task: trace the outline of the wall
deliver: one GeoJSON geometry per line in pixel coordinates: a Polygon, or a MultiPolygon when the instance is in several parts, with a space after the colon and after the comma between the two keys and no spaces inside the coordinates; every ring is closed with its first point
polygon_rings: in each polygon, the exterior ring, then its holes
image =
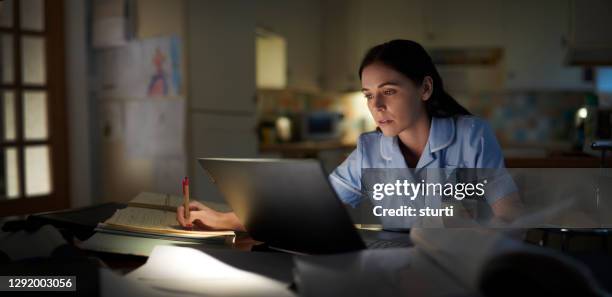
{"type": "MultiPolygon", "coordinates": [[[[198,157],[254,157],[257,153],[257,141],[255,131],[255,39],[255,4],[250,1],[192,1],[138,0],[136,38],[141,39],[158,36],[178,35],[182,39],[183,75],[182,93],[186,100],[186,141],[185,169],[192,181],[192,197],[199,199],[220,201],[221,197],[209,182],[196,161],[198,157]]],[[[179,194],[182,174],[175,174],[170,168],[162,166],[164,158],[129,157],[123,138],[106,137],[102,121],[106,123],[113,112],[105,100],[97,97],[93,112],[98,118],[90,119],[94,124],[92,145],[95,149],[93,163],[94,180],[93,188],[97,201],[128,201],[141,191],[157,191],[161,177],[165,182],[176,179],[176,187],[163,191],[172,194],[179,194]]],[[[132,98],[112,98],[111,100],[123,102],[132,98]]]]}
{"type": "Polygon", "coordinates": [[[255,14],[255,2],[247,0],[208,1],[190,0],[186,2],[186,37],[187,43],[189,92],[188,123],[188,166],[192,184],[192,196],[202,200],[215,201],[223,201],[215,186],[211,184],[204,172],[197,163],[197,157],[255,157],[257,153],[257,146],[255,112],[255,14]]]}
{"type": "Polygon", "coordinates": [[[93,128],[91,124],[91,108],[92,102],[88,92],[88,61],[86,24],[87,5],[85,1],[77,0],[66,0],[65,5],[65,39],[66,57],[67,105],[67,110],[69,130],[69,162],[71,207],[77,207],[86,206],[94,203],[92,192],[93,173],[92,168],[92,147],[91,143],[93,128]]]}
{"type": "MultiPolygon", "coordinates": [[[[163,159],[150,157],[130,157],[126,151],[126,145],[122,138],[108,138],[104,134],[102,123],[108,117],[114,117],[110,114],[114,112],[108,104],[111,100],[121,104],[136,98],[96,98],[95,112],[99,118],[93,120],[96,126],[93,142],[98,151],[94,154],[99,157],[94,160],[94,170],[99,176],[94,177],[95,182],[94,191],[98,201],[113,201],[126,202],[142,191],[150,191],[159,190],[159,180],[164,178],[163,159]]],[[[161,36],[176,35],[181,38],[183,65],[186,65],[187,60],[185,52],[185,2],[181,0],[172,1],[158,0],[136,0],[136,7],[137,11],[136,18],[136,26],[135,39],[142,39],[161,36]]],[[[176,188],[164,187],[165,191],[172,194],[180,194],[180,184],[181,176],[176,176],[176,188]]],[[[186,99],[188,95],[186,86],[185,71],[182,75],[183,79],[183,88],[182,93],[186,99]]],[[[119,119],[115,128],[125,129],[124,123],[119,119]]]]}

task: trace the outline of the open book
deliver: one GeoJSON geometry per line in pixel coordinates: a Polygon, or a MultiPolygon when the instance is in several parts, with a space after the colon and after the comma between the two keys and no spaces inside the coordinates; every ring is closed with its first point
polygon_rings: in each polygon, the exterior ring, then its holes
{"type": "MultiPolygon", "coordinates": [[[[234,231],[208,231],[195,228],[188,231],[181,226],[176,219],[176,208],[182,204],[183,197],[157,193],[142,192],[128,203],[128,207],[116,211],[113,216],[97,226],[96,230],[106,232],[146,237],[168,237],[174,239],[188,239],[192,240],[213,239],[225,239],[225,237],[235,235],[234,231]]],[[[223,206],[207,203],[203,203],[212,208],[218,210],[222,210],[223,206]]]]}

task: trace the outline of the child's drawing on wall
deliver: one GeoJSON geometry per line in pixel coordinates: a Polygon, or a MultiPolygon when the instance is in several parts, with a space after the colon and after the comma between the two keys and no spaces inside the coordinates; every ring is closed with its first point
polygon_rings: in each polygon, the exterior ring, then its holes
{"type": "Polygon", "coordinates": [[[146,97],[173,97],[179,95],[181,88],[181,67],[180,44],[179,38],[175,36],[169,37],[159,37],[146,39],[141,41],[142,49],[142,61],[144,65],[143,73],[146,85],[146,97]]]}
{"type": "Polygon", "coordinates": [[[151,62],[152,62],[155,68],[155,72],[152,76],[148,88],[148,96],[154,97],[157,96],[168,96],[168,80],[166,72],[163,67],[166,57],[162,51],[157,46],[155,53],[151,62]]]}

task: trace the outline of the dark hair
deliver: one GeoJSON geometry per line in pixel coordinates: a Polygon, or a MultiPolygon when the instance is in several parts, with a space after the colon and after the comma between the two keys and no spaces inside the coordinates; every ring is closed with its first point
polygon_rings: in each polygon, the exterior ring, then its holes
{"type": "Polygon", "coordinates": [[[425,103],[426,111],[430,117],[453,117],[461,115],[472,115],[469,111],[462,106],[444,90],[443,83],[441,78],[431,58],[425,50],[419,43],[409,40],[394,40],[372,47],[366,54],[361,63],[359,70],[359,77],[361,80],[363,69],[367,66],[378,62],[390,67],[408,77],[418,85],[422,84],[425,77],[430,76],[433,82],[433,88],[431,96],[425,103]]]}

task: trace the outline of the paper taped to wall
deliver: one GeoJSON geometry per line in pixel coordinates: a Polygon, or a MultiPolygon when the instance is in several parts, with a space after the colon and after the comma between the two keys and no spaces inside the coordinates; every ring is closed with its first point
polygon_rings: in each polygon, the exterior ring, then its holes
{"type": "Polygon", "coordinates": [[[185,130],[185,101],[182,99],[174,100],[133,100],[125,103],[125,143],[127,152],[130,157],[164,157],[183,156],[185,153],[185,130]]]}

